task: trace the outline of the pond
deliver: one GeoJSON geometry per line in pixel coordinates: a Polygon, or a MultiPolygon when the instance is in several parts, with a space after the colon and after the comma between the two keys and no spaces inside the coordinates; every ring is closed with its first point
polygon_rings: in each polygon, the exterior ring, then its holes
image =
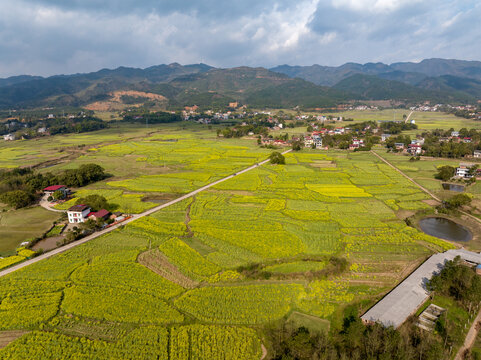
{"type": "Polygon", "coordinates": [[[437,237],[442,239],[454,241],[459,241],[463,242],[470,241],[473,237],[471,232],[465,227],[455,222],[448,219],[437,217],[431,217],[420,220],[419,224],[422,231],[429,235],[437,237]]]}
{"type": "Polygon", "coordinates": [[[448,190],[458,192],[464,192],[465,188],[464,185],[452,184],[447,183],[443,183],[442,185],[444,190],[448,190]]]}

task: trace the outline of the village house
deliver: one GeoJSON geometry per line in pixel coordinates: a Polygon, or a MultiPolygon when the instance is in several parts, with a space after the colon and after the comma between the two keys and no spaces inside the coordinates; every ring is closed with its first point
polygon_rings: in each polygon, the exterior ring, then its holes
{"type": "Polygon", "coordinates": [[[108,220],[111,214],[108,210],[102,209],[100,210],[96,212],[91,212],[86,216],[90,219],[97,220],[101,219],[102,220],[108,220]]]}
{"type": "Polygon", "coordinates": [[[452,131],[451,133],[451,137],[459,137],[459,132],[457,131],[452,131]]]}
{"type": "Polygon", "coordinates": [[[88,216],[91,212],[91,210],[89,206],[85,205],[81,204],[83,205],[75,205],[69,208],[67,212],[69,223],[83,223],[88,216]]]}
{"type": "Polygon", "coordinates": [[[62,191],[65,197],[69,192],[69,189],[64,185],[51,185],[53,186],[49,186],[43,189],[44,194],[48,196],[52,196],[56,191],[62,191]]]}
{"type": "Polygon", "coordinates": [[[314,139],[310,136],[306,136],[304,139],[304,146],[307,147],[312,147],[312,146],[314,143],[314,139]]]}
{"type": "Polygon", "coordinates": [[[403,143],[395,143],[394,145],[396,150],[404,150],[405,146],[405,144],[403,143]]]}
{"type": "Polygon", "coordinates": [[[469,137],[464,137],[462,140],[463,143],[471,143],[471,138],[469,137]]]}
{"type": "Polygon", "coordinates": [[[467,179],[471,178],[473,176],[469,174],[470,170],[473,165],[474,164],[462,163],[461,163],[457,169],[456,167],[456,177],[467,179]]]}
{"type": "Polygon", "coordinates": [[[7,134],[5,135],[4,136],[4,140],[7,141],[14,141],[16,138],[15,134],[7,134]]]}
{"type": "Polygon", "coordinates": [[[481,158],[481,150],[475,150],[473,153],[473,157],[476,158],[481,158]]]}
{"type": "Polygon", "coordinates": [[[381,137],[381,141],[384,142],[389,138],[391,137],[391,134],[382,134],[381,137]]]}
{"type": "Polygon", "coordinates": [[[422,149],[421,145],[417,144],[411,144],[409,145],[408,146],[408,153],[409,153],[414,156],[417,155],[421,155],[422,153],[422,149]]]}

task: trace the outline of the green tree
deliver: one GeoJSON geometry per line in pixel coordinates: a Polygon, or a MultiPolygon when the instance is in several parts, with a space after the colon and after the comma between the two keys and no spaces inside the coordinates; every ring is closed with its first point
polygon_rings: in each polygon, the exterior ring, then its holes
{"type": "Polygon", "coordinates": [[[22,208],[28,206],[33,202],[34,198],[31,194],[23,190],[13,190],[0,195],[0,200],[10,206],[16,209],[22,208]]]}
{"type": "Polygon", "coordinates": [[[440,180],[447,181],[451,179],[455,174],[456,171],[454,167],[447,165],[446,165],[438,168],[438,172],[435,176],[435,178],[440,180]]]}
{"type": "Polygon", "coordinates": [[[285,164],[285,156],[280,153],[276,151],[273,151],[269,157],[272,164],[285,164]]]}
{"type": "Polygon", "coordinates": [[[58,190],[53,193],[53,198],[57,200],[61,200],[65,198],[65,193],[62,191],[58,190]]]}
{"type": "Polygon", "coordinates": [[[98,211],[102,209],[108,209],[109,205],[105,197],[104,197],[100,195],[95,194],[80,198],[76,199],[76,204],[82,204],[87,205],[91,207],[92,211],[98,211]]]}

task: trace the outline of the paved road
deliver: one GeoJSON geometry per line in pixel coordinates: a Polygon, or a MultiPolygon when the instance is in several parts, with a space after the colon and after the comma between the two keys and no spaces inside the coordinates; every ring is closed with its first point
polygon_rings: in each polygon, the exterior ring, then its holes
{"type": "MultiPolygon", "coordinates": [[[[209,184],[171,201],[158,206],[139,214],[134,215],[129,219],[123,222],[88,236],[82,239],[63,246],[14,266],[8,268],[0,272],[0,277],[2,277],[13,272],[35,263],[51,257],[80,245],[112,231],[120,227],[138,219],[152,214],[160,210],[168,207],[181,201],[194,196],[199,193],[208,189],[220,183],[228,180],[236,176],[252,170],[270,161],[268,159],[261,162],[209,184]]],[[[288,150],[281,153],[284,154],[288,153],[293,150],[288,150]]]]}
{"type": "Polygon", "coordinates": [[[455,360],[460,360],[464,359],[463,355],[466,350],[470,349],[473,345],[476,339],[479,329],[478,324],[481,320],[481,311],[480,311],[477,316],[469,330],[465,339],[465,341],[463,345],[458,352],[455,358],[455,360]]]}

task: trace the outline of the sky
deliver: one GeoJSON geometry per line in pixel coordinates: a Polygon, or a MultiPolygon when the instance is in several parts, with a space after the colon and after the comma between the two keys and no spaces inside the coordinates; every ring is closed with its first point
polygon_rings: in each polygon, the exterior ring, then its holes
{"type": "Polygon", "coordinates": [[[309,65],[316,64],[337,66],[347,62],[379,62],[417,61],[434,57],[481,61],[481,25],[481,3],[475,0],[249,0],[0,0],[0,77],[24,74],[44,76],[96,71],[102,68],[115,68],[119,66],[142,67],[177,62],[182,64],[203,63],[218,67],[251,66],[271,67],[282,64],[297,65],[309,65]]]}

